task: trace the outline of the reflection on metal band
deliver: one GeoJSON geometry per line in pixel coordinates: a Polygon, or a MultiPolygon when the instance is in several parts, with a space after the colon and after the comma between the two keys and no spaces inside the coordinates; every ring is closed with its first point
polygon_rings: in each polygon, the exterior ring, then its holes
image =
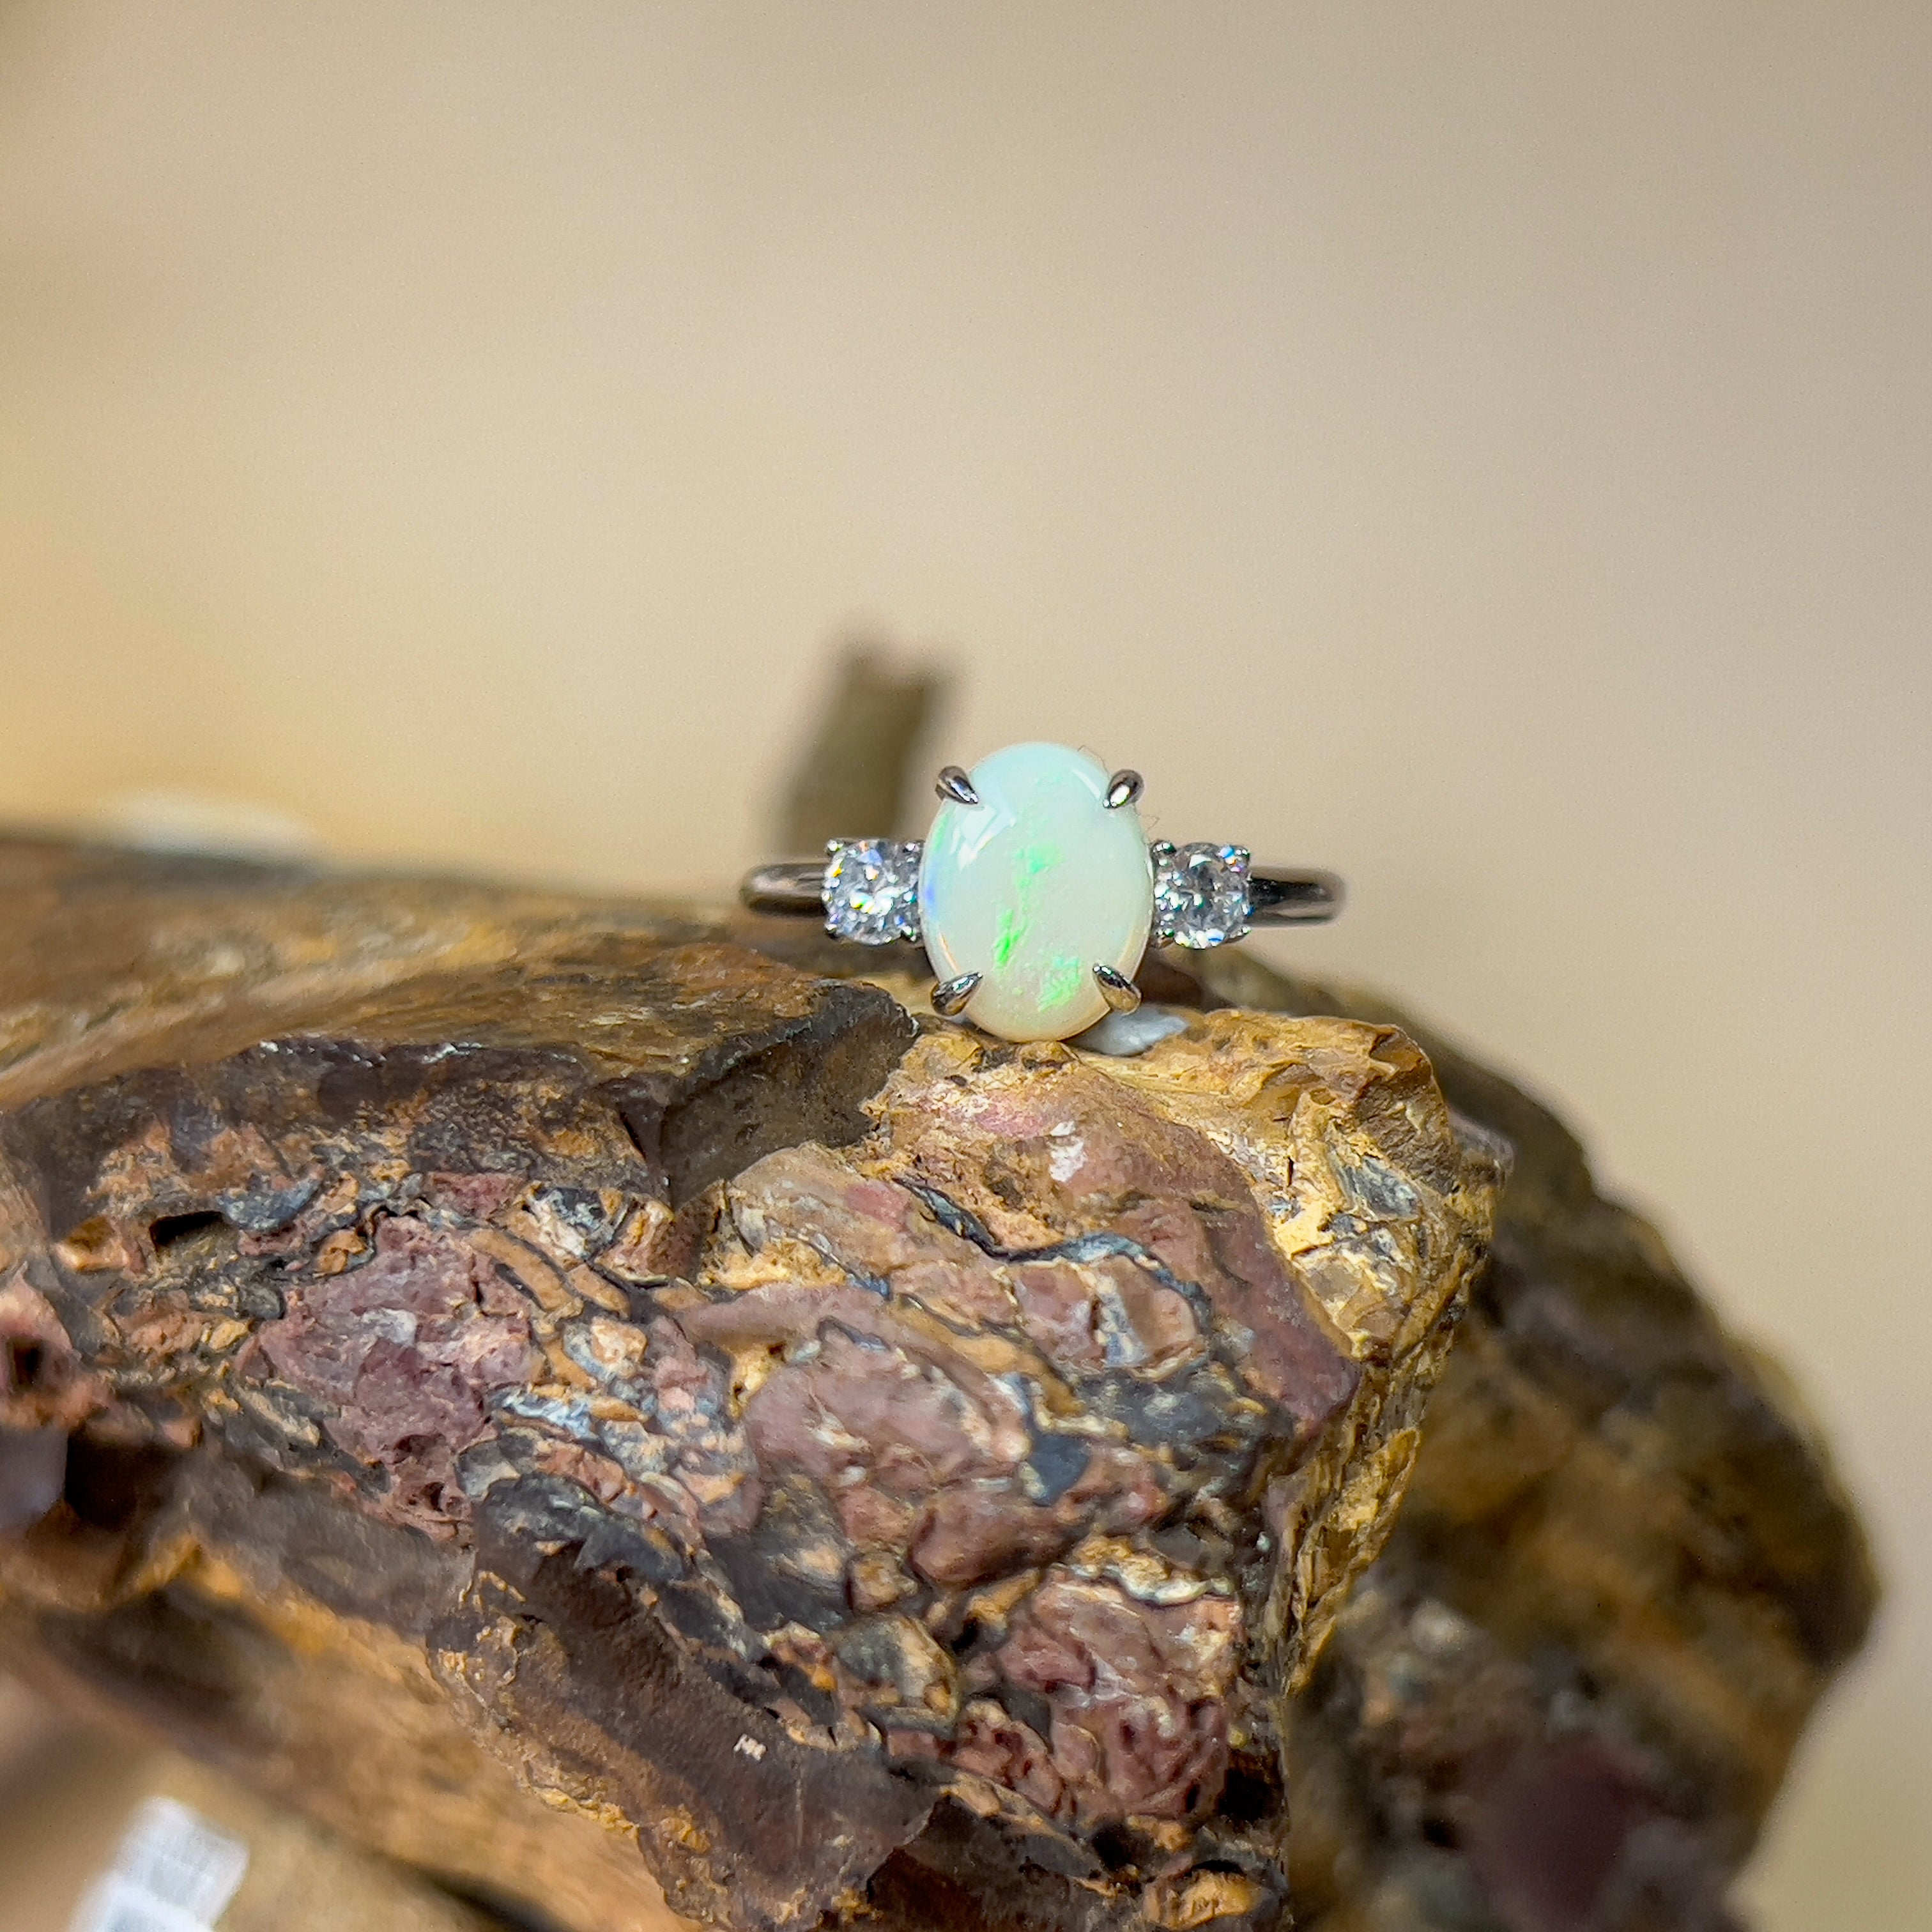
{"type": "MultiPolygon", "coordinates": [[[[1249,873],[1250,924],[1256,926],[1324,922],[1334,918],[1341,910],[1346,897],[1343,881],[1333,872],[1318,869],[1289,870],[1256,868],[1249,873]]],[[[740,901],[750,910],[771,914],[823,917],[824,860],[782,861],[758,867],[746,875],[740,888],[740,901]]]]}

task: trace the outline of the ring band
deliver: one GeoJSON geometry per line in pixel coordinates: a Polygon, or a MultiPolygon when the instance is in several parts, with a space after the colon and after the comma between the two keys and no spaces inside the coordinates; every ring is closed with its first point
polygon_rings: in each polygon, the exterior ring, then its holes
{"type": "MultiPolygon", "coordinates": [[[[1247,876],[1249,900],[1245,927],[1322,923],[1335,919],[1345,902],[1344,882],[1333,872],[1313,868],[1292,870],[1250,868],[1247,876]]],[[[887,843],[881,841],[842,840],[832,842],[826,858],[773,862],[748,872],[738,889],[740,902],[748,910],[770,915],[825,917],[826,873],[840,849],[887,843]]],[[[917,931],[868,940],[827,924],[832,935],[874,944],[898,937],[917,940],[917,931]]],[[[922,841],[896,842],[911,853],[921,851],[922,841]]],[[[1204,942],[1177,939],[1174,944],[1222,944],[1228,940],[1204,942]]],[[[1157,855],[1163,850],[1158,843],[1150,848],[1157,855]]]]}
{"type": "Polygon", "coordinates": [[[1342,883],[1328,871],[1257,869],[1242,846],[1148,841],[1137,810],[1143,783],[1137,772],[1108,770],[1086,753],[1051,744],[1020,744],[991,755],[969,772],[948,766],[938,778],[938,812],[926,840],[848,838],[830,841],[823,860],[784,861],[756,868],[740,884],[740,899],[754,912],[820,916],[832,936],[861,944],[923,943],[936,970],[934,1010],[1010,1040],[1064,1039],[1140,1002],[1132,976],[1148,944],[1205,948],[1238,941],[1254,927],[1319,922],[1334,918],[1342,904],[1342,883]]]}

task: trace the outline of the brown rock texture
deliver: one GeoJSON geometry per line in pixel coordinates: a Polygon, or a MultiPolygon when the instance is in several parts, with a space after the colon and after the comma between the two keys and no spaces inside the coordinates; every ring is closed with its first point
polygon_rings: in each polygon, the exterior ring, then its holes
{"type": "MultiPolygon", "coordinates": [[[[1869,1629],[1878,1589],[1863,1533],[1817,1430],[1780,1368],[1723,1328],[1647,1222],[1598,1191],[1580,1143],[1549,1109],[1376,992],[1296,979],[1238,948],[1150,956],[1139,976],[1148,999],[1190,1026],[1226,1023],[1226,1009],[1331,1016],[1396,1027],[1421,1047],[1465,1134],[1487,1130],[1513,1156],[1492,1247],[1426,1418],[1411,1487],[1381,1557],[1353,1592],[1335,1595],[1334,1635],[1288,1706],[1284,1750],[1293,1799],[1290,1865],[1297,1923],[1326,1932],[1735,1932],[1726,1893],[1753,1845],[1808,1717],[1869,1629]]],[[[853,970],[852,951],[778,920],[741,920],[739,932],[772,954],[820,973],[853,970]]],[[[926,982],[910,947],[871,970],[914,1006],[926,982]]]]}
{"type": "Polygon", "coordinates": [[[0,1558],[8,1660],[84,1700],[127,1711],[382,1850],[572,1927],[633,1925],[663,1907],[720,1924],[1272,1925],[1285,1895],[1286,1702],[1390,1525],[1420,1443],[1421,1414],[1484,1256],[1506,1150],[1448,1112],[1424,1055],[1394,1025],[1215,1011],[1131,1061],[999,1044],[910,1014],[879,987],[802,972],[694,922],[628,905],[425,880],[352,879],[22,842],[0,848],[0,1416],[20,1455],[1,1470],[16,1521],[45,1506],[49,1444],[67,1444],[60,1501],[0,1558]]]}
{"type": "Polygon", "coordinates": [[[1869,1628],[1877,1590],[1864,1537],[1816,1430],[1777,1366],[1724,1330],[1646,1222],[1598,1192],[1580,1146],[1552,1113],[1375,994],[1298,982],[1233,952],[1197,961],[1195,998],[1397,1023],[1423,1044],[1452,1106],[1506,1138],[1516,1156],[1491,1254],[1427,1420],[1411,1490],[1380,1562],[1349,1599],[1306,1691],[1294,1703],[1286,1751],[1296,1801],[1292,1864],[1300,1922],[1336,1932],[1724,1932],[1736,1924],[1726,1902],[1813,1708],[1869,1628]]]}

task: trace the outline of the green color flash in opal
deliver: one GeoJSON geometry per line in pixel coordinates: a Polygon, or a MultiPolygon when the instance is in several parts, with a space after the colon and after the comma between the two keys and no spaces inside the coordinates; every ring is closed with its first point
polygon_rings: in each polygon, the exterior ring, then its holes
{"type": "Polygon", "coordinates": [[[1009,908],[1001,914],[999,932],[994,943],[993,957],[995,965],[1001,968],[1010,965],[1022,936],[1023,923],[1017,909],[1009,908]]]}
{"type": "Polygon", "coordinates": [[[942,802],[925,846],[920,880],[920,922],[938,977],[980,974],[965,1016],[990,1032],[1012,1040],[1066,1037],[1097,1022],[1108,1010],[1091,969],[1102,963],[1130,976],[1138,965],[1151,922],[1153,874],[1144,832],[1134,805],[1106,807],[1108,771],[1089,755],[1063,746],[1037,743],[1012,746],[982,761],[970,774],[980,803],[942,802]]]}
{"type": "Polygon", "coordinates": [[[1090,966],[1076,957],[1064,956],[1052,962],[1042,974],[1041,999],[1048,1009],[1057,1009],[1077,998],[1084,987],[1091,984],[1090,966]]]}

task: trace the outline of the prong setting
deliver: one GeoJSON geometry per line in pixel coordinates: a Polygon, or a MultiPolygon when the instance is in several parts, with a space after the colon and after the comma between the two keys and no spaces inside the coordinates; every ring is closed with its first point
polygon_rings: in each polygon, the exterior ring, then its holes
{"type": "Polygon", "coordinates": [[[1120,1013],[1132,1013],[1140,1006],[1143,998],[1140,989],[1130,978],[1112,965],[1096,962],[1092,967],[1092,973],[1111,1011],[1120,1013]]]}
{"type": "MultiPolygon", "coordinates": [[[[1239,940],[1254,926],[1318,922],[1334,917],[1343,902],[1342,883],[1330,872],[1256,869],[1246,847],[1148,839],[1141,814],[1142,775],[1066,746],[1034,742],[1005,747],[967,769],[950,764],[936,778],[940,804],[926,840],[831,839],[822,860],[782,861],[758,867],[740,882],[740,899],[754,914],[818,914],[831,936],[865,945],[923,944],[930,966],[934,1010],[951,1019],[972,1008],[970,1024],[994,1037],[1016,1041],[1070,1039],[1141,1007],[1132,976],[1150,945],[1209,949],[1239,940]]],[[[1120,1039],[1159,1022],[1139,1019],[1108,1034],[1120,1039]]]]}
{"type": "Polygon", "coordinates": [[[936,984],[931,997],[934,1011],[943,1018],[952,1018],[962,1015],[983,976],[975,971],[960,974],[936,984]]]}

